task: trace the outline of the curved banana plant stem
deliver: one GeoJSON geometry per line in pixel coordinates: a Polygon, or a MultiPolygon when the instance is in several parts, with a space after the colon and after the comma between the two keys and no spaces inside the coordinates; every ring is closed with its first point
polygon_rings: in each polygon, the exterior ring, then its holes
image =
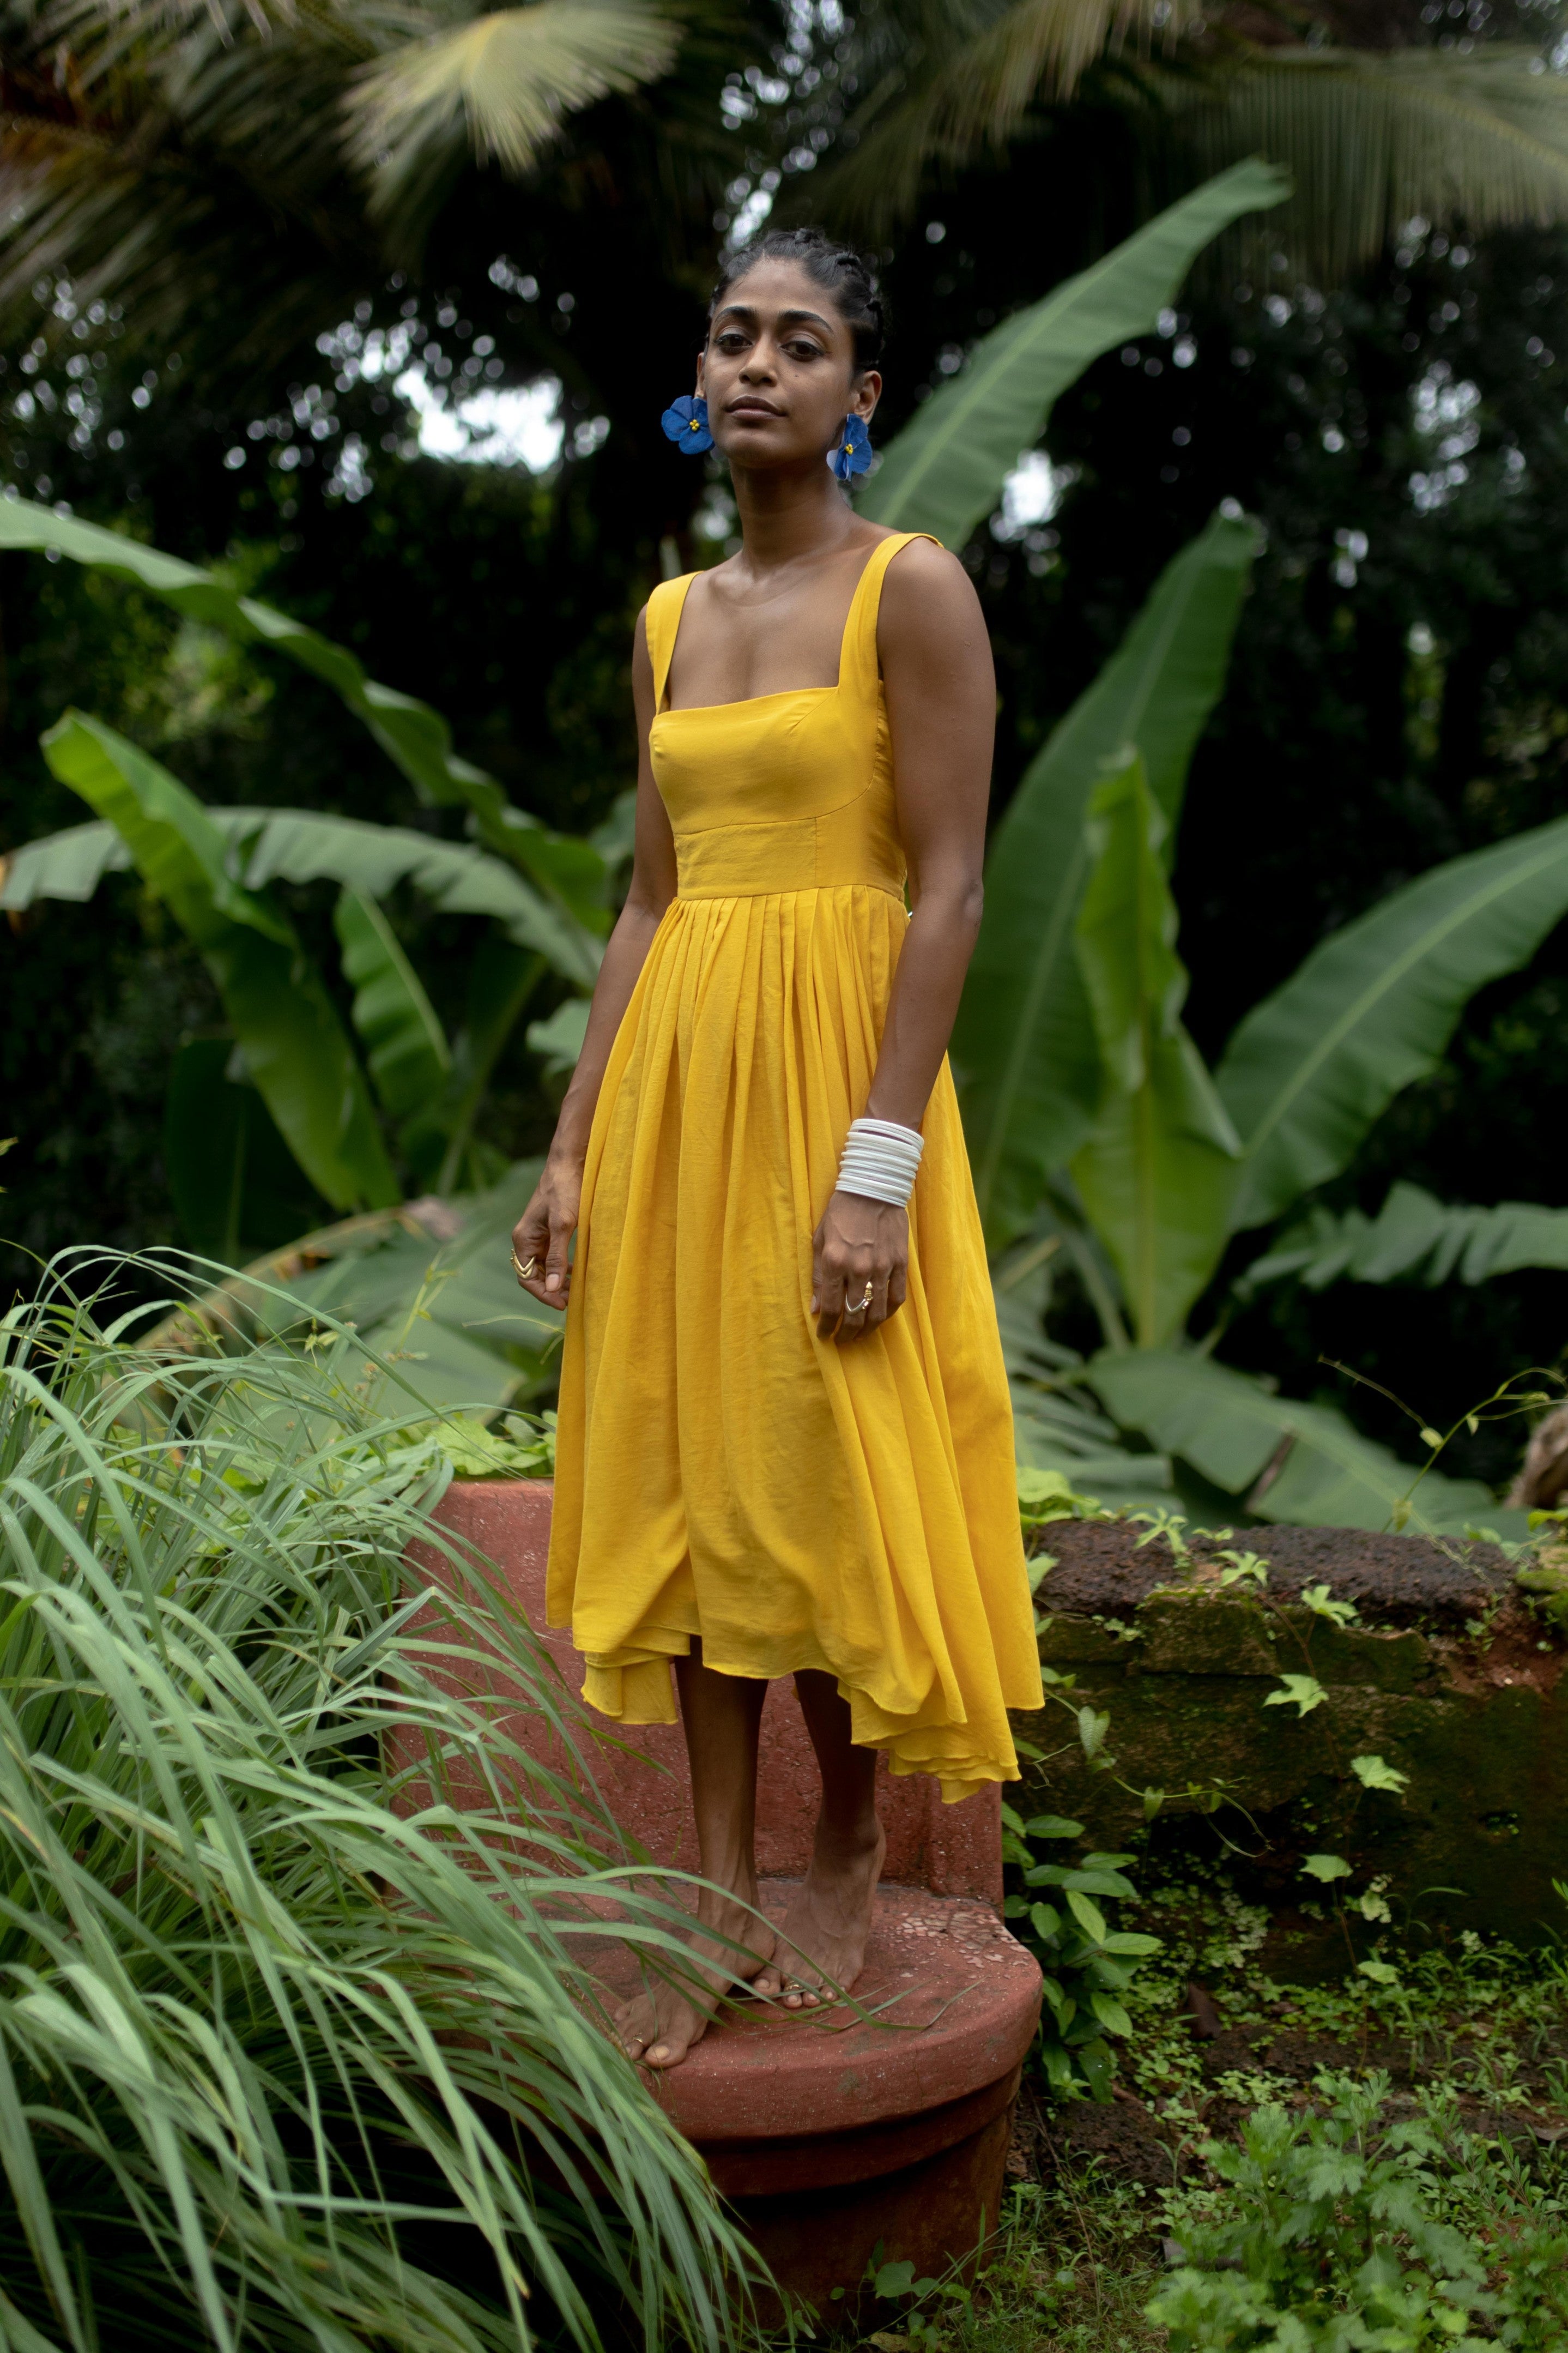
{"type": "Polygon", "coordinates": [[[510,992],[486,1022],[484,1034],[463,1076],[462,1089],[453,1107],[452,1124],[434,1189],[446,1198],[457,1189],[474,1124],[497,1060],[546,969],[544,956],[535,954],[521,967],[510,992]]]}
{"type": "Polygon", "coordinates": [[[1126,1350],[1132,1345],[1116,1302],[1094,1252],[1082,1235],[1069,1228],[1067,1233],[1068,1247],[1100,1325],[1106,1346],[1118,1350],[1126,1350]]]}

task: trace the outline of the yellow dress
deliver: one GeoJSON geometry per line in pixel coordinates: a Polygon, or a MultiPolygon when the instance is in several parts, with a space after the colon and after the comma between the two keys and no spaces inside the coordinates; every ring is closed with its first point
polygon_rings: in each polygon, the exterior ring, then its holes
{"type": "Polygon", "coordinates": [[[548,1615],[586,1656],[585,1699],[626,1725],[675,1719],[670,1662],[699,1635],[710,1669],[763,1679],[813,1667],[834,1674],[851,1708],[854,1740],[888,1751],[892,1771],[935,1773],[949,1800],[1018,1773],[1005,1710],[1042,1704],[1017,1509],[1010,1402],[956,1096],[945,1061],[925,1113],[923,1159],[910,1205],[908,1301],[884,1328],[844,1348],[818,1339],[810,1313],[813,1233],[830,1194],[848,1124],[865,1107],[907,918],[890,747],[876,644],[881,582],[908,533],[878,543],[858,585],[844,633],[838,684],[675,712],[662,706],[689,576],[663,584],[648,601],[647,633],[656,687],[651,765],[674,831],[679,877],[611,1051],[588,1146],[562,1371],[548,1615]]]}

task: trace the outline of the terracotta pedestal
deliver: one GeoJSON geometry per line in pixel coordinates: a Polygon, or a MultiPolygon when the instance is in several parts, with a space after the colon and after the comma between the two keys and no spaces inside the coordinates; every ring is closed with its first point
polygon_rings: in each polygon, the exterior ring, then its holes
{"type": "MultiPolygon", "coordinates": [[[[811,2019],[758,2009],[724,2013],[680,2067],[646,2078],[735,2205],[783,2286],[822,2308],[836,2288],[853,2294],[879,2244],[885,2261],[912,2260],[921,2276],[972,2254],[998,2220],[1012,2105],[1041,2000],[1037,1966],[1002,1925],[999,1792],[943,1809],[933,1780],[889,1776],[883,1766],[878,1793],[889,1849],[864,1974],[854,1990],[875,2021],[846,2010],[811,2019]]],[[[500,1569],[515,1601],[577,1688],[582,1670],[566,1635],[544,1630],[544,1570],[552,1491],[543,1482],[455,1484],[439,1511],[447,1528],[500,1569]]],[[[780,1916],[808,1859],[819,1789],[816,1766],[791,1685],[773,1684],[763,1711],[757,1841],[764,1910],[780,1916]]],[[[628,1730],[626,1751],[604,1750],[595,1773],[617,1821],[661,1863],[695,1871],[697,1859],[681,1736],[674,1725],[628,1730]]],[[[607,1947],[605,1976],[618,1991],[635,1988],[636,1965],[625,1948],[607,1947]]],[[[542,1730],[521,1712],[505,1728],[532,1748],[542,1730]]],[[[418,1550],[418,1566],[438,1571],[437,1556],[418,1550]]]]}

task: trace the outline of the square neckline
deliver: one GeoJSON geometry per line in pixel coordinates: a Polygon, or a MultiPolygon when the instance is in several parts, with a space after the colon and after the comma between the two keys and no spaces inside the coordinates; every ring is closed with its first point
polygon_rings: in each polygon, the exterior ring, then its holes
{"type": "Polygon", "coordinates": [[[881,547],[901,534],[889,532],[885,538],[873,543],[857,579],[841,632],[836,681],[827,685],[795,687],[707,705],[674,707],[667,700],[679,634],[691,586],[700,575],[696,570],[683,576],[681,602],[676,620],[655,721],[666,716],[696,715],[746,708],[792,697],[837,694],[843,691],[847,650],[859,600],[870,569],[881,547]]]}

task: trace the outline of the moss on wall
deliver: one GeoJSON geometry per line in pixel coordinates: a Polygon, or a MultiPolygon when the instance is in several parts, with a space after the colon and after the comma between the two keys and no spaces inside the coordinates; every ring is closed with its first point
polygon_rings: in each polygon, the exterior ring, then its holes
{"type": "Polygon", "coordinates": [[[1213,1824],[1235,1843],[1237,1873],[1276,1916],[1267,1963],[1307,1974],[1344,1956],[1344,1929],[1330,1922],[1335,1894],[1302,1871],[1308,1854],[1336,1853],[1352,1867],[1342,1888],[1352,1895],[1383,1880],[1395,1925],[1490,1932],[1531,1945],[1568,1925],[1553,1880],[1568,1880],[1568,1696],[1562,1638],[1519,1591],[1498,1548],[1334,1530],[1250,1531],[1269,1564],[1267,1585],[1224,1584],[1224,1539],[1194,1541],[1184,1557],[1125,1523],[1057,1523],[1045,1532],[1053,1562],[1038,1588],[1042,1662],[1073,1681],[1070,1697],[1110,1714],[1106,1767],[1061,1742],[1068,1720],[1056,1708],[1020,1727],[1044,1757],[1027,1767],[1021,1809],[1073,1815],[1097,1847],[1122,1847],[1143,1829],[1143,1789],[1169,1792],[1149,1836],[1155,1852],[1179,1850],[1221,1791],[1224,1802],[1213,1824]],[[1364,1787],[1352,1760],[1373,1756],[1407,1778],[1402,1791],[1364,1787]],[[1306,1713],[1275,1700],[1286,1675],[1310,1676],[1324,1695],[1306,1713]],[[1356,1611],[1342,1626],[1300,1599],[1305,1586],[1356,1611]]]}

